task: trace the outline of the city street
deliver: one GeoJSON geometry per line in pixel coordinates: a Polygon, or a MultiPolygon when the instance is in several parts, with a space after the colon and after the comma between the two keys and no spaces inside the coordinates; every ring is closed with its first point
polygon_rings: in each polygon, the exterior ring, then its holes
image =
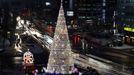
{"type": "Polygon", "coordinates": [[[0,0],[0,75],[134,75],[134,26],[134,0],[9,0],[0,0]]]}

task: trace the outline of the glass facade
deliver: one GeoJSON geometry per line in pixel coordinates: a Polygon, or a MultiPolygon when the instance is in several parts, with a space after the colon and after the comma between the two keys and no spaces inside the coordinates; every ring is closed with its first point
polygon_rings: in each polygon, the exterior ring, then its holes
{"type": "Polygon", "coordinates": [[[84,26],[81,24],[89,24],[93,25],[95,23],[99,22],[100,19],[101,21],[102,15],[102,9],[103,5],[102,7],[102,1],[100,0],[77,0],[76,3],[75,12],[77,16],[78,23],[81,27],[81,25],[84,26]]]}
{"type": "Polygon", "coordinates": [[[112,25],[113,23],[113,15],[115,10],[116,4],[116,0],[78,0],[74,3],[76,3],[75,10],[76,16],[77,14],[77,19],[79,23],[77,23],[82,25],[83,24],[87,25],[85,24],[92,25],[112,25]]]}
{"type": "Polygon", "coordinates": [[[117,0],[118,5],[117,3],[118,7],[117,5],[118,19],[119,24],[123,25],[121,26],[130,27],[134,27],[134,14],[133,16],[134,12],[134,0],[117,0]]]}
{"type": "Polygon", "coordinates": [[[134,30],[134,14],[133,16],[134,12],[134,0],[117,0],[117,21],[118,25],[122,27],[123,29],[121,30],[124,30],[124,36],[125,34],[124,38],[125,40],[124,41],[125,43],[130,45],[134,45],[134,41],[133,43],[134,37],[133,39],[134,33],[133,34],[134,30]]]}

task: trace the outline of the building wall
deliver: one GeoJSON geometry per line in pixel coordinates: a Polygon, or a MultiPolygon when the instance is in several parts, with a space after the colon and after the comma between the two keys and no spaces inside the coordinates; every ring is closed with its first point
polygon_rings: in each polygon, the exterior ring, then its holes
{"type": "Polygon", "coordinates": [[[78,23],[81,27],[83,23],[84,24],[86,24],[90,23],[88,24],[97,23],[96,20],[97,22],[99,18],[102,18],[102,14],[101,16],[102,12],[101,9],[102,11],[102,2],[101,1],[91,0],[77,0],[76,3],[75,9],[75,13],[77,17],[78,23]]]}
{"type": "Polygon", "coordinates": [[[116,8],[115,9],[116,5],[116,0],[76,0],[74,4],[75,4],[75,13],[77,17],[78,23],[78,24],[82,26],[85,25],[111,25],[112,27],[113,21],[113,15],[116,8]]]}
{"type": "Polygon", "coordinates": [[[124,27],[132,28],[133,30],[134,24],[134,0],[117,0],[117,24],[121,27],[123,32],[124,32],[124,41],[125,43],[130,45],[134,45],[134,40],[133,42],[134,37],[133,39],[134,32],[131,32],[131,30],[129,31],[124,31],[124,27]]]}
{"type": "Polygon", "coordinates": [[[75,19],[74,8],[75,3],[74,5],[75,0],[64,0],[63,4],[66,18],[67,22],[66,20],[67,26],[71,26],[70,27],[73,25],[72,21],[73,23],[75,19]]]}
{"type": "Polygon", "coordinates": [[[114,21],[113,17],[114,15],[114,11],[116,11],[117,7],[116,9],[117,5],[117,0],[106,0],[106,7],[105,5],[106,13],[106,24],[109,25],[113,25],[113,19],[114,21]]]}
{"type": "Polygon", "coordinates": [[[127,27],[134,27],[134,14],[133,16],[134,12],[134,0],[117,0],[117,4],[118,2],[117,7],[117,12],[118,16],[116,17],[118,17],[118,21],[120,25],[127,27]]]}

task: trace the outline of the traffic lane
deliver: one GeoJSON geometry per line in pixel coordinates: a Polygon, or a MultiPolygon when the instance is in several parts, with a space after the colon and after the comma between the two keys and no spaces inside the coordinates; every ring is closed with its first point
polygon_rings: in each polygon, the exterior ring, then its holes
{"type": "Polygon", "coordinates": [[[131,75],[131,73],[130,72],[126,72],[126,71],[123,72],[123,71],[122,72],[120,68],[118,69],[118,67],[114,67],[118,65],[115,65],[115,64],[108,64],[108,63],[104,63],[105,62],[100,61],[84,55],[83,56],[80,56],[81,55],[76,53],[77,54],[77,57],[74,57],[74,63],[80,64],[78,64],[85,67],[90,66],[94,68],[103,74],[107,74],[107,73],[114,73],[114,75],[131,75]],[[79,57],[78,57],[79,56],[79,57]]]}

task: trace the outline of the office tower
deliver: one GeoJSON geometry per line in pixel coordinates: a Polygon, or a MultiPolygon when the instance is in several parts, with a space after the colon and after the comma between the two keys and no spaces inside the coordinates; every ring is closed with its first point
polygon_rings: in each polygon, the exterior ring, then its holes
{"type": "Polygon", "coordinates": [[[125,36],[124,35],[124,39],[123,39],[126,44],[134,45],[134,14],[133,16],[134,12],[134,0],[117,0],[117,23],[119,27],[120,31],[123,31],[125,36]]]}
{"type": "Polygon", "coordinates": [[[112,26],[113,24],[113,15],[116,8],[115,9],[116,5],[116,0],[75,0],[74,7],[75,11],[74,9],[75,12],[74,12],[77,18],[78,24],[80,26],[87,27],[85,28],[90,28],[92,26],[97,26],[95,25],[104,26],[112,26]]]}

